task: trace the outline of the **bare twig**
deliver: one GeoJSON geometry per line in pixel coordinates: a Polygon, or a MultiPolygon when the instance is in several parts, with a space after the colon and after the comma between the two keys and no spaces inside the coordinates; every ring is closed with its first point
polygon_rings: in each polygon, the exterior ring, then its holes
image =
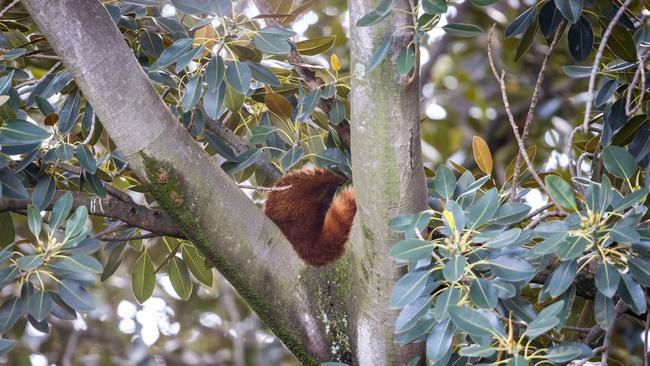
{"type": "MultiPolygon", "coordinates": [[[[527,114],[521,138],[525,147],[530,127],[534,120],[536,108],[537,106],[542,83],[544,79],[544,75],[548,61],[560,38],[562,33],[564,32],[566,21],[563,21],[556,31],[552,41],[541,65],[531,99],[530,105],[527,114]]],[[[519,175],[522,156],[522,151],[520,151],[517,158],[512,178],[512,183],[510,197],[510,201],[514,201],[516,197],[517,185],[517,180],[519,175]]]]}
{"type": "Polygon", "coordinates": [[[607,366],[607,362],[609,347],[615,323],[616,323],[616,319],[620,313],[622,313],[627,306],[622,300],[619,300],[615,307],[614,313],[614,318],[606,331],[603,342],[602,347],[604,348],[603,352],[601,356],[601,366],[607,366]]]}
{"type": "Polygon", "coordinates": [[[269,187],[257,186],[242,184],[238,184],[238,187],[244,189],[249,189],[261,191],[282,191],[291,188],[291,185],[275,187],[269,187]]]}
{"type": "Polygon", "coordinates": [[[599,65],[609,38],[615,26],[627,7],[631,4],[632,0],[626,0],[619,8],[618,10],[612,18],[601,38],[599,46],[596,54],[594,60],[590,75],[587,97],[585,104],[585,112],[582,127],[584,133],[587,133],[589,120],[592,107],[593,96],[594,92],[596,75],[599,69],[599,65]]]}
{"type": "Polygon", "coordinates": [[[179,242],[170,252],[165,258],[159,265],[156,269],[154,273],[159,273],[159,272],[171,259],[175,257],[183,243],[179,242]]]}
{"type": "MultiPolygon", "coordinates": [[[[109,194],[124,202],[131,203],[135,202],[128,194],[109,184],[104,184],[104,187],[109,194]]],[[[63,170],[78,175],[82,175],[82,168],[71,165],[64,163],[59,163],[57,166],[63,170]]]]}
{"type": "Polygon", "coordinates": [[[589,158],[593,159],[594,155],[595,154],[589,153],[584,153],[580,155],[576,164],[576,173],[575,175],[577,178],[580,174],[582,163],[583,163],[585,158],[589,158]]]}
{"type": "Polygon", "coordinates": [[[638,57],[638,66],[633,78],[632,82],[629,84],[626,95],[626,100],[625,109],[628,116],[632,115],[641,108],[643,101],[645,93],[645,79],[646,81],[645,72],[645,58],[640,55],[638,57]],[[632,100],[633,92],[636,87],[637,83],[640,83],[641,90],[639,98],[639,102],[632,108],[632,100]]]}
{"type": "Polygon", "coordinates": [[[524,143],[519,133],[517,125],[509,105],[505,82],[505,71],[501,70],[501,76],[497,71],[492,54],[492,44],[491,46],[492,35],[496,24],[492,26],[488,35],[488,58],[492,72],[500,86],[504,106],[512,129],[519,148],[520,153],[523,157],[529,171],[542,190],[544,191],[560,213],[567,214],[564,210],[550,194],[546,186],[537,173],[526,151],[524,143]]]}
{"type": "Polygon", "coordinates": [[[552,217],[563,217],[567,215],[565,212],[553,211],[549,211],[551,212],[546,212],[537,217],[530,222],[524,229],[524,230],[528,230],[532,229],[538,225],[544,220],[547,218],[552,217]]]}
{"type": "Polygon", "coordinates": [[[6,13],[17,4],[20,0],[14,0],[3,9],[0,12],[0,17],[4,16],[5,12],[6,13]]]}

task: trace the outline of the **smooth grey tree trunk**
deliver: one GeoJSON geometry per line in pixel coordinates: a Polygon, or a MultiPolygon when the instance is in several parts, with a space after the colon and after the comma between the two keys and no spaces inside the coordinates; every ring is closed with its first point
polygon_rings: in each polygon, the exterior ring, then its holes
{"type": "MultiPolygon", "coordinates": [[[[352,28],[352,145],[354,181],[359,210],[355,223],[351,248],[339,262],[323,268],[310,267],[299,259],[282,233],[242,192],[180,125],[156,92],[104,7],[96,0],[22,0],[30,14],[70,72],[118,148],[122,151],[140,179],[148,184],[149,190],[182,231],[228,280],[264,322],[302,362],[308,364],[338,360],[369,366],[401,364],[422,350],[413,347],[401,348],[394,344],[393,327],[396,312],[387,309],[391,288],[402,272],[388,256],[389,246],[400,238],[388,229],[388,221],[397,214],[422,210],[426,202],[426,188],[421,164],[417,75],[407,80],[396,74],[393,66],[399,47],[394,47],[389,58],[372,73],[364,72],[370,56],[383,38],[412,23],[413,19],[403,12],[395,12],[380,24],[369,28],[352,28]]],[[[351,0],[350,11],[353,22],[372,8],[375,1],[351,0]]],[[[403,47],[410,35],[404,32],[397,34],[403,47]]],[[[398,0],[398,7],[410,10],[408,1],[398,0]]]]}

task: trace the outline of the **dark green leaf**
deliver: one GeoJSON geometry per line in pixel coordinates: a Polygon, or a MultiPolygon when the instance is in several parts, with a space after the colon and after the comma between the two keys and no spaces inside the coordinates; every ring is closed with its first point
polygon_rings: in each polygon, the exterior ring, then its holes
{"type": "Polygon", "coordinates": [[[48,291],[35,291],[29,298],[29,314],[33,316],[36,320],[41,321],[45,319],[50,313],[53,304],[52,299],[48,291]]]}
{"type": "Polygon", "coordinates": [[[572,23],[576,23],[579,19],[583,9],[584,4],[584,0],[554,0],[556,6],[565,18],[572,23]]]}
{"type": "Polygon", "coordinates": [[[16,119],[11,119],[6,121],[5,121],[0,129],[0,145],[7,146],[23,146],[38,143],[50,137],[50,134],[45,130],[33,123],[24,120],[16,119]]]}
{"type": "Polygon", "coordinates": [[[391,293],[390,306],[393,309],[398,309],[412,302],[425,292],[429,292],[441,285],[436,281],[429,283],[431,272],[430,270],[417,270],[405,274],[401,279],[397,281],[391,293]]]}
{"type": "Polygon", "coordinates": [[[443,276],[447,281],[453,282],[457,282],[463,277],[466,264],[467,264],[466,258],[462,255],[455,255],[450,258],[448,262],[445,263],[442,270],[443,276]]]}
{"type": "Polygon", "coordinates": [[[639,257],[635,257],[637,258],[632,258],[628,261],[629,271],[633,278],[641,284],[646,287],[650,287],[650,261],[639,257]]]}
{"type": "Polygon", "coordinates": [[[507,255],[503,255],[490,260],[490,265],[493,272],[495,274],[502,280],[510,282],[515,282],[527,280],[535,273],[534,269],[530,263],[523,259],[518,257],[507,255]]]}
{"type": "Polygon", "coordinates": [[[368,72],[374,70],[384,59],[391,49],[393,37],[392,36],[385,39],[382,43],[375,51],[371,59],[368,64],[368,72]]]}
{"type": "Polygon", "coordinates": [[[4,169],[0,169],[0,194],[8,198],[14,199],[23,200],[28,198],[28,193],[21,181],[8,169],[6,168],[4,169]]]}
{"type": "Polygon", "coordinates": [[[426,345],[426,354],[429,361],[434,364],[445,356],[450,349],[452,344],[453,337],[455,333],[455,328],[450,319],[445,319],[434,326],[427,338],[426,345]]]}
{"type": "Polygon", "coordinates": [[[188,112],[192,110],[200,98],[203,90],[203,86],[200,77],[200,75],[196,75],[186,83],[183,94],[182,103],[183,111],[188,112]]]}
{"type": "Polygon", "coordinates": [[[66,219],[72,207],[73,199],[71,192],[66,192],[60,196],[55,205],[50,215],[49,221],[50,231],[52,232],[58,228],[66,219]]]}
{"type": "Polygon", "coordinates": [[[611,324],[614,320],[615,314],[614,304],[614,300],[605,296],[601,292],[597,292],[594,301],[594,306],[595,318],[601,329],[607,330],[611,324]]]}
{"type": "Polygon", "coordinates": [[[74,309],[81,312],[87,312],[95,309],[94,301],[91,295],[78,283],[67,279],[60,282],[58,288],[58,294],[65,303],[74,309]]]}
{"type": "Polygon", "coordinates": [[[405,46],[400,52],[397,59],[396,64],[396,69],[401,75],[405,75],[409,74],[414,67],[416,61],[414,48],[411,46],[405,46]]]}
{"type": "Polygon", "coordinates": [[[275,34],[262,32],[259,32],[254,36],[252,41],[256,48],[265,53],[272,55],[283,55],[287,54],[291,51],[291,47],[284,37],[279,36],[275,34]]]}
{"type": "Polygon", "coordinates": [[[421,3],[422,8],[426,14],[446,14],[448,8],[446,0],[422,0],[422,5],[421,3]]]}
{"type": "Polygon", "coordinates": [[[520,34],[524,32],[533,24],[535,20],[537,15],[537,11],[536,6],[532,6],[520,15],[506,28],[505,33],[505,37],[508,38],[513,37],[520,34]]]}
{"type": "Polygon", "coordinates": [[[81,98],[79,92],[75,92],[74,94],[68,96],[60,112],[59,113],[59,117],[57,121],[57,127],[59,131],[63,134],[67,134],[71,130],[79,115],[80,109],[80,104],[81,98]]]}
{"type": "Polygon", "coordinates": [[[636,169],[636,165],[633,156],[626,150],[618,146],[608,146],[603,149],[602,157],[604,165],[608,172],[619,178],[625,179],[631,181],[633,175],[636,169]]]}
{"type": "Polygon", "coordinates": [[[455,36],[466,37],[475,37],[479,35],[483,34],[483,30],[479,27],[475,25],[471,24],[457,23],[451,23],[441,27],[445,32],[455,36]]]}
{"type": "Polygon", "coordinates": [[[472,301],[476,306],[480,308],[493,309],[497,306],[498,298],[498,293],[497,288],[493,286],[490,282],[482,278],[478,278],[474,280],[470,286],[470,294],[472,301]]]}
{"type": "Polygon", "coordinates": [[[496,189],[493,188],[488,191],[470,208],[466,217],[467,225],[467,229],[473,230],[487,223],[495,214],[498,208],[499,193],[496,189]]]}
{"type": "Polygon", "coordinates": [[[16,261],[16,265],[21,269],[25,271],[29,271],[33,270],[37,268],[43,264],[43,257],[38,255],[30,255],[26,256],[19,257],[16,261]]]}
{"type": "Polygon", "coordinates": [[[621,277],[619,272],[617,268],[610,264],[606,263],[601,263],[595,275],[595,284],[597,289],[605,296],[611,298],[616,292],[618,288],[621,277]]]}
{"type": "Polygon", "coordinates": [[[577,206],[575,198],[575,194],[573,189],[570,184],[565,181],[560,177],[556,175],[547,175],[544,180],[550,194],[562,207],[570,209],[577,210],[577,206]]]}
{"type": "Polygon", "coordinates": [[[430,309],[431,305],[431,299],[429,295],[420,298],[407,305],[403,308],[398,316],[395,321],[395,333],[400,333],[405,331],[409,329],[430,309]]]}
{"type": "Polygon", "coordinates": [[[91,174],[95,174],[97,170],[97,163],[95,158],[91,151],[83,144],[78,144],[76,150],[76,155],[79,162],[84,169],[91,174]]]}
{"type": "Polygon", "coordinates": [[[250,86],[252,77],[251,71],[247,64],[238,61],[228,62],[228,66],[225,73],[227,82],[234,90],[243,95],[246,95],[250,86]]]}
{"type": "Polygon", "coordinates": [[[216,91],[206,90],[203,99],[204,107],[207,114],[210,118],[214,119],[218,119],[222,113],[225,100],[226,87],[225,84],[221,83],[216,91]]]}
{"type": "Polygon", "coordinates": [[[141,304],[148,299],[152,294],[155,287],[155,269],[146,249],[145,249],[136,261],[132,269],[131,278],[132,289],[137,301],[141,304]]]}
{"type": "Polygon", "coordinates": [[[423,259],[430,258],[434,246],[432,241],[429,241],[417,239],[407,239],[398,242],[392,246],[389,252],[389,255],[396,260],[402,262],[408,262],[423,259]]]}
{"type": "Polygon", "coordinates": [[[35,187],[31,197],[32,203],[39,211],[45,210],[53,198],[56,191],[56,182],[53,176],[46,175],[38,181],[35,187]]]}
{"type": "Polygon", "coordinates": [[[457,306],[450,306],[448,310],[452,322],[461,330],[473,336],[482,337],[494,337],[495,335],[504,336],[502,329],[495,328],[491,322],[480,312],[467,307],[457,306]]]}
{"type": "Polygon", "coordinates": [[[627,273],[622,273],[622,279],[619,284],[618,293],[624,302],[630,306],[630,307],[636,314],[641,315],[645,313],[647,308],[647,304],[645,294],[641,286],[633,279],[631,275],[627,273]]]}
{"type": "Polygon", "coordinates": [[[591,25],[586,17],[581,17],[577,23],[571,25],[568,34],[568,43],[571,54],[577,61],[582,61],[588,58],[593,46],[593,31],[591,25]]]}
{"type": "Polygon", "coordinates": [[[181,249],[183,259],[192,274],[197,280],[205,285],[205,286],[210,287],[212,286],[213,278],[213,274],[211,269],[205,266],[205,258],[200,255],[193,245],[189,244],[184,244],[181,249]]]}
{"type": "Polygon", "coordinates": [[[225,66],[223,60],[220,55],[214,55],[210,60],[205,70],[206,76],[207,86],[207,90],[211,92],[216,92],[223,81],[225,72],[225,66]]]}
{"type": "Polygon", "coordinates": [[[556,297],[562,294],[572,285],[575,278],[577,274],[578,265],[576,260],[561,262],[560,264],[553,272],[550,277],[549,282],[548,290],[552,297],[556,297]]]}
{"type": "Polygon", "coordinates": [[[185,300],[189,299],[192,291],[193,285],[188,267],[184,261],[177,257],[173,257],[169,264],[168,271],[169,278],[173,288],[178,295],[181,299],[185,300]]]}

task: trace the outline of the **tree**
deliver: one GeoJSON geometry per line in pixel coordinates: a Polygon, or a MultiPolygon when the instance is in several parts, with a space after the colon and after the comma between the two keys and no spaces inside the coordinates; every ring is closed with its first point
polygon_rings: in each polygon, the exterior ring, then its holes
{"type": "MultiPolygon", "coordinates": [[[[107,280],[125,258],[126,241],[135,254],[131,279],[134,296],[142,304],[156,288],[156,274],[164,269],[178,297],[189,298],[194,280],[210,285],[214,266],[269,328],[304,365],[332,361],[363,365],[416,364],[425,359],[432,364],[499,362],[509,365],[559,363],[596,357],[608,362],[616,319],[642,318],[646,311],[648,225],[645,202],[648,191],[648,134],[645,98],[646,27],[629,2],[616,5],[562,0],[539,2],[515,18],[505,30],[505,37],[522,35],[514,59],[524,56],[540,30],[548,45],[520,123],[510,107],[506,75],[497,68],[488,34],[486,65],[493,71],[515,146],[510,167],[498,178],[490,145],[474,136],[472,150],[479,177],[457,164],[424,169],[420,144],[419,48],[449,8],[445,1],[350,1],[350,76],[342,74],[341,62],[335,53],[325,71],[302,58],[327,51],[335,41],[331,36],[298,41],[287,25],[317,2],[254,1],[261,13],[254,22],[228,0],[171,0],[181,18],[161,16],[163,2],[144,0],[119,2],[23,0],[29,18],[17,15],[5,37],[5,75],[0,80],[3,99],[0,133],[0,209],[3,213],[2,285],[16,291],[0,307],[0,332],[6,333],[24,316],[34,328],[45,331],[51,322],[95,309],[87,288],[95,282],[94,272],[107,280]],[[359,209],[345,256],[329,267],[310,267],[299,259],[284,236],[241,188],[263,190],[281,174],[308,161],[336,171],[353,182],[359,209]],[[528,141],[550,56],[566,33],[570,56],[581,62],[593,54],[595,20],[602,34],[591,66],[563,66],[569,77],[589,76],[585,116],[568,137],[569,184],[560,170],[538,172],[528,141]],[[16,239],[11,211],[25,217],[30,237],[16,239]],[[524,202],[531,188],[550,201],[536,211],[524,202]],[[40,67],[27,62],[31,56],[52,61],[40,79],[28,73],[40,67]],[[87,226],[88,213],[109,219],[97,233],[87,226]],[[577,313],[594,307],[595,319],[573,319],[577,313]],[[103,240],[110,255],[104,264],[96,259],[103,240]],[[143,192],[147,201],[138,203],[127,193],[143,192]],[[604,75],[596,97],[594,92],[596,75],[604,75]],[[143,245],[138,239],[165,238],[143,245]]],[[[441,27],[452,36],[478,36],[482,28],[470,23],[451,23],[441,27]]],[[[7,352],[16,342],[2,338],[0,347],[7,352]]]]}

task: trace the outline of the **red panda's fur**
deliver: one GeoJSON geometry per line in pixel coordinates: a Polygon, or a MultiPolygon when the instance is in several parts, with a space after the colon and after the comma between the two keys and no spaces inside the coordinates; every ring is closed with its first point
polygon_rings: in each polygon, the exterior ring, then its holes
{"type": "Polygon", "coordinates": [[[350,187],[344,188],[337,195],[337,191],[342,186],[343,180],[335,174],[325,169],[299,169],[282,177],[274,183],[274,187],[291,186],[290,189],[271,191],[268,195],[264,208],[264,212],[281,230],[293,246],[299,256],[306,262],[312,265],[325,265],[337,259],[343,254],[356,211],[356,205],[353,191],[350,187]]]}

